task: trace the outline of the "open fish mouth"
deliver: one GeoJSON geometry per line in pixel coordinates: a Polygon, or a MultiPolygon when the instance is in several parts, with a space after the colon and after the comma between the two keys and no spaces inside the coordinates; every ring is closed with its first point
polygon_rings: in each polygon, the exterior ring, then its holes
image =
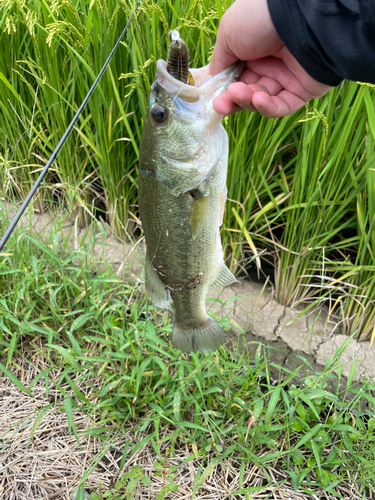
{"type": "Polygon", "coordinates": [[[241,73],[244,66],[244,62],[239,62],[232,65],[219,74],[214,77],[210,74],[210,66],[208,65],[198,69],[189,68],[189,52],[185,42],[180,36],[178,30],[170,32],[171,42],[167,62],[161,59],[157,61],[157,73],[155,83],[161,85],[166,92],[172,97],[177,97],[189,103],[197,102],[203,98],[206,105],[208,101],[212,102],[219,94],[225,91],[230,84],[236,81],[241,73]]]}

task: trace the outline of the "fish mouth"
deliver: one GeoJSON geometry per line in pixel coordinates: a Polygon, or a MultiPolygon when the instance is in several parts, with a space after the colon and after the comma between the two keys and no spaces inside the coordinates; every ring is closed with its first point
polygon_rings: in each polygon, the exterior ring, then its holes
{"type": "Polygon", "coordinates": [[[243,69],[244,63],[240,61],[230,66],[217,75],[213,76],[210,73],[210,66],[207,65],[201,68],[190,68],[190,72],[196,85],[190,85],[175,78],[167,71],[167,61],[160,59],[157,62],[157,71],[155,85],[159,84],[162,89],[169,97],[174,104],[175,109],[181,109],[185,112],[180,113],[180,120],[184,122],[189,122],[197,118],[202,118],[206,120],[208,130],[213,131],[221,122],[223,115],[218,113],[214,110],[213,103],[214,99],[228,88],[229,85],[237,80],[243,69]]]}
{"type": "Polygon", "coordinates": [[[189,51],[185,42],[177,31],[170,32],[171,42],[169,50],[168,61],[161,59],[157,60],[157,69],[156,78],[151,90],[150,99],[161,103],[162,99],[182,123],[190,124],[197,119],[205,120],[207,131],[213,131],[219,124],[223,116],[215,111],[213,107],[213,102],[216,97],[227,89],[229,85],[237,80],[243,69],[244,63],[239,61],[213,77],[210,73],[210,65],[199,68],[189,68],[189,51]]]}
{"type": "Polygon", "coordinates": [[[216,96],[225,91],[228,86],[236,80],[242,71],[243,65],[237,63],[229,67],[219,74],[213,77],[210,73],[210,66],[208,65],[198,69],[189,69],[189,51],[185,42],[180,36],[179,31],[175,30],[169,32],[171,43],[169,48],[168,61],[160,60],[157,63],[157,74],[156,78],[163,87],[167,93],[174,97],[178,97],[186,102],[198,102],[203,95],[206,100],[213,100],[216,96]]]}
{"type": "Polygon", "coordinates": [[[177,96],[187,102],[196,102],[200,100],[201,94],[197,85],[192,86],[176,78],[168,72],[168,62],[161,59],[157,61],[157,71],[156,80],[163,89],[173,98],[177,96]]]}
{"type": "Polygon", "coordinates": [[[213,77],[210,73],[210,66],[207,65],[201,68],[189,68],[190,72],[196,85],[190,85],[179,80],[168,72],[168,63],[162,59],[157,60],[157,71],[156,80],[172,98],[177,96],[187,102],[196,102],[203,98],[205,102],[211,100],[213,101],[216,97],[227,89],[229,85],[237,80],[243,69],[244,65],[242,61],[233,64],[217,75],[213,77]]]}

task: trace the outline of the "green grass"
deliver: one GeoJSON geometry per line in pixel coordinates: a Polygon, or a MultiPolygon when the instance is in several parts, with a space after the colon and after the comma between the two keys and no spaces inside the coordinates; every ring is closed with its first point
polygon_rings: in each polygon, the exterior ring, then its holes
{"type": "MultiPolygon", "coordinates": [[[[309,377],[303,376],[305,360],[299,369],[291,371],[270,362],[267,348],[239,347],[204,355],[195,352],[190,357],[173,348],[170,341],[171,325],[168,318],[150,305],[136,286],[117,277],[108,265],[95,267],[89,250],[99,242],[95,236],[82,241],[78,250],[68,250],[57,225],[46,242],[32,236],[27,228],[19,230],[0,259],[0,322],[1,370],[18,388],[31,394],[37,379],[44,375],[46,392],[58,389],[62,399],[54,404],[56,409],[66,412],[71,431],[80,439],[74,423],[75,411],[80,410],[93,416],[92,436],[105,440],[109,429],[125,432],[129,425],[136,431],[147,430],[146,441],[128,443],[125,459],[130,457],[146,442],[150,443],[159,458],[154,470],[165,470],[164,461],[186,445],[194,451],[187,460],[193,460],[197,454],[201,464],[195,485],[203,484],[211,467],[235,456],[241,471],[249,461],[256,464],[271,482],[274,468],[286,471],[294,489],[306,492],[326,491],[340,499],[339,488],[357,482],[365,499],[367,489],[375,489],[375,412],[374,385],[368,381],[353,383],[355,365],[345,386],[341,386],[340,356],[350,339],[330,359],[322,372],[309,377]],[[26,356],[31,348],[41,352],[48,368],[26,385],[13,374],[20,357],[26,356]],[[355,416],[365,402],[373,416],[367,422],[355,416]],[[48,371],[57,367],[61,372],[58,382],[50,380],[48,371]],[[92,396],[87,398],[81,388],[87,384],[92,396]],[[161,450],[162,442],[168,445],[168,457],[161,450]],[[296,373],[302,373],[302,382],[296,385],[296,373]],[[334,380],[334,389],[328,390],[328,379],[334,380]],[[70,387],[74,395],[67,395],[65,387],[70,387]],[[277,373],[278,383],[273,380],[271,373],[277,373]],[[353,399],[345,400],[349,390],[353,399]]],[[[148,475],[140,468],[133,468],[122,476],[105,498],[130,498],[137,483],[148,485],[148,475]]],[[[168,469],[167,480],[159,493],[159,500],[179,486],[173,480],[175,469],[168,469]]],[[[44,415],[45,407],[33,414],[36,430],[44,415]]],[[[251,495],[252,487],[246,487],[243,476],[238,494],[251,495]]],[[[0,225],[7,224],[3,210],[0,225]]],[[[104,234],[99,224],[97,234],[104,234]]]]}
{"type": "MultiPolygon", "coordinates": [[[[154,470],[163,471],[165,482],[159,500],[175,489],[173,468],[164,475],[166,459],[159,437],[163,434],[170,456],[187,444],[193,451],[189,460],[199,457],[201,464],[194,488],[204,481],[212,467],[233,455],[239,461],[240,493],[248,499],[253,491],[244,480],[245,465],[251,461],[261,469],[271,483],[274,467],[287,471],[293,488],[320,494],[321,489],[339,498],[340,485],[358,483],[365,499],[367,488],[374,491],[375,421],[352,417],[368,402],[370,411],[375,412],[374,385],[369,382],[353,383],[354,367],[343,391],[339,384],[341,348],[322,371],[296,387],[296,373],[271,364],[267,350],[237,349],[188,357],[173,349],[170,342],[171,326],[167,317],[151,306],[136,286],[117,277],[108,265],[95,266],[89,254],[93,246],[102,244],[89,236],[77,250],[71,251],[57,226],[44,244],[28,229],[15,233],[0,258],[0,368],[21,391],[31,392],[36,380],[26,385],[14,375],[18,359],[33,349],[40,348],[48,366],[61,368],[60,385],[50,380],[45,372],[46,391],[57,386],[63,402],[54,406],[66,412],[72,433],[79,435],[74,424],[74,411],[81,410],[96,417],[91,434],[104,440],[108,428],[123,432],[127,425],[144,432],[158,457],[154,470]],[[92,389],[96,403],[91,402],[79,388],[83,383],[92,389]],[[274,384],[270,375],[276,371],[281,382],[274,384]],[[335,380],[335,390],[328,390],[327,380],[335,380]],[[75,394],[67,397],[66,384],[75,394]],[[354,399],[344,402],[349,391],[354,399]]],[[[276,294],[280,304],[331,301],[346,333],[365,339],[375,335],[374,286],[375,218],[374,177],[375,97],[373,87],[347,82],[293,115],[276,121],[245,112],[224,119],[230,147],[227,202],[222,235],[227,263],[237,273],[259,253],[276,267],[276,294]]],[[[115,233],[126,239],[138,224],[137,199],[138,150],[147,94],[155,73],[155,59],[167,57],[168,30],[181,26],[195,67],[209,62],[219,19],[231,2],[206,1],[149,2],[143,1],[125,39],[33,203],[35,211],[64,207],[81,227],[90,222],[95,209],[104,216],[115,233]]],[[[0,17],[0,185],[1,198],[24,199],[87,92],[118,37],[133,8],[130,2],[34,1],[3,2],[0,17]]],[[[105,495],[110,498],[131,498],[135,485],[149,483],[145,470],[133,468],[105,495]]],[[[135,439],[126,450],[126,458],[136,453],[140,445],[135,439]]],[[[36,427],[43,417],[44,408],[33,415],[36,427]]],[[[9,222],[1,211],[0,235],[9,222]]]]}
{"type": "MultiPolygon", "coordinates": [[[[276,296],[283,305],[304,301],[323,301],[329,298],[346,331],[365,339],[375,334],[374,281],[374,206],[373,143],[375,134],[374,87],[347,82],[292,116],[276,120],[263,118],[256,114],[243,113],[224,119],[230,142],[228,182],[229,195],[222,233],[223,246],[229,267],[236,273],[247,267],[250,259],[260,252],[276,269],[276,296]]],[[[168,54],[168,30],[180,27],[191,53],[191,67],[207,64],[212,53],[218,21],[231,2],[223,0],[152,2],[144,0],[126,36],[83,114],[33,202],[33,207],[40,211],[62,203],[82,227],[90,222],[94,211],[105,218],[119,238],[127,238],[139,224],[137,204],[138,152],[147,95],[155,74],[155,60],[168,54]]],[[[79,1],[45,2],[4,2],[0,17],[0,37],[3,49],[0,55],[0,187],[3,197],[21,199],[25,197],[83,99],[122,30],[133,8],[130,0],[86,3],[79,1]]],[[[255,264],[262,265],[258,256],[255,264]]]]}
{"type": "MultiPolygon", "coordinates": [[[[244,112],[224,119],[230,142],[228,182],[229,195],[222,233],[223,246],[228,264],[233,272],[240,272],[258,252],[276,268],[276,296],[282,304],[329,300],[346,331],[366,340],[375,334],[374,281],[374,166],[373,143],[375,134],[374,87],[346,82],[292,116],[275,120],[244,112]]],[[[190,49],[192,67],[208,63],[212,52],[219,19],[231,2],[223,0],[152,2],[145,0],[134,18],[126,36],[83,114],[33,202],[33,208],[40,211],[62,203],[81,227],[90,222],[94,212],[106,218],[112,229],[121,238],[127,238],[139,224],[137,204],[138,152],[147,95],[155,74],[155,60],[167,55],[169,30],[179,27],[190,49]]],[[[0,54],[0,188],[3,197],[23,199],[49,157],[110,52],[133,8],[130,1],[99,0],[88,3],[77,0],[32,2],[3,2],[0,18],[0,37],[3,49],[0,54]]],[[[255,264],[262,265],[258,256],[255,264]]]]}

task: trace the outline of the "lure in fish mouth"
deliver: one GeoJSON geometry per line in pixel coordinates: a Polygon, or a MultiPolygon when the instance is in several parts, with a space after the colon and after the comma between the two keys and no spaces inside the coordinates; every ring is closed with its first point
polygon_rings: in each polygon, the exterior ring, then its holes
{"type": "Polygon", "coordinates": [[[187,46],[184,40],[180,36],[179,32],[176,30],[170,32],[170,36],[171,42],[169,50],[168,60],[167,65],[167,69],[168,73],[178,80],[184,83],[191,85],[195,85],[195,82],[189,69],[189,51],[187,46]]]}
{"type": "Polygon", "coordinates": [[[216,349],[226,341],[226,335],[216,321],[207,314],[205,307],[205,297],[209,288],[217,288],[237,281],[224,263],[220,237],[220,226],[222,222],[226,197],[226,181],[228,150],[228,137],[220,122],[222,117],[213,110],[213,99],[238,77],[243,68],[237,64],[214,77],[209,74],[209,66],[197,69],[189,69],[189,50],[177,31],[171,33],[171,43],[168,61],[158,60],[156,78],[151,88],[140,148],[139,183],[139,208],[146,241],[146,288],[152,302],[156,307],[169,308],[172,299],[175,312],[172,340],[173,346],[186,352],[197,350],[205,352],[216,349]]]}
{"type": "Polygon", "coordinates": [[[169,49],[169,53],[167,65],[167,72],[171,75],[176,79],[184,83],[188,83],[189,67],[189,53],[187,45],[184,41],[180,36],[178,31],[170,31],[171,44],[169,49]]]}

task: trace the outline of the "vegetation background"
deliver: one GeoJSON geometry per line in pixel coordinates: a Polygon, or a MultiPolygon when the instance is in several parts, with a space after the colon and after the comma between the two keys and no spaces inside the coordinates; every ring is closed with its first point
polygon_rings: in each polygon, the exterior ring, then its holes
{"type": "MultiPolygon", "coordinates": [[[[70,488],[80,486],[78,498],[82,498],[85,479],[93,492],[90,498],[132,499],[137,490],[153,491],[159,500],[184,488],[194,467],[191,497],[221,491],[224,476],[226,490],[246,498],[275,498],[279,491],[303,491],[308,499],[324,493],[326,498],[367,498],[374,485],[374,412],[363,418],[363,407],[374,408],[374,385],[369,382],[354,384],[355,364],[343,386],[340,357],[350,339],[329,359],[324,371],[295,383],[295,375],[310,365],[306,359],[293,372],[268,361],[267,349],[241,349],[234,356],[228,351],[187,357],[170,347],[170,321],[147,303],[134,286],[121,280],[108,268],[94,268],[89,249],[98,242],[88,236],[75,251],[67,251],[57,226],[46,244],[19,228],[10,241],[0,260],[0,370],[6,377],[6,403],[15,402],[0,422],[0,447],[4,457],[3,498],[17,487],[22,494],[55,494],[56,480],[33,481],[48,465],[23,460],[30,443],[48,456],[49,445],[43,425],[53,415],[66,418],[66,437],[73,436],[78,448],[86,436],[104,445],[90,454],[84,474],[71,480],[70,488]],[[90,474],[104,457],[128,471],[115,484],[104,478],[104,497],[90,474]],[[127,431],[119,460],[113,448],[116,436],[127,431]],[[93,427],[83,429],[77,424],[77,411],[89,417],[93,427]],[[21,460],[19,481],[12,481],[14,463],[21,460]],[[270,377],[271,368],[279,370],[278,381],[270,377]],[[135,455],[143,466],[131,467],[135,455]]],[[[277,300],[284,305],[328,301],[330,312],[337,315],[345,332],[365,340],[375,335],[375,174],[374,151],[375,121],[373,85],[345,82],[295,114],[278,120],[244,112],[224,119],[230,142],[228,185],[229,194],[222,235],[228,265],[236,273],[249,272],[250,261],[273,268],[277,300]]],[[[138,148],[149,88],[155,73],[155,60],[167,57],[169,30],[178,28],[189,46],[193,68],[209,63],[220,18],[231,2],[223,0],[143,0],[124,40],[84,112],[33,202],[34,211],[65,211],[82,227],[101,216],[121,240],[140,235],[137,207],[138,148]]],[[[2,200],[23,200],[74,115],[121,32],[134,7],[128,0],[0,0],[0,188],[2,200]]],[[[0,216],[1,234],[9,222],[4,209],[0,216]]]]}
{"type": "MultiPolygon", "coordinates": [[[[331,312],[339,316],[344,331],[365,339],[375,333],[375,173],[374,169],[375,97],[373,86],[345,81],[323,98],[313,101],[298,113],[281,119],[267,119],[253,113],[243,113],[223,119],[230,138],[228,186],[229,194],[222,235],[228,265],[235,272],[244,272],[251,257],[263,251],[256,265],[267,262],[275,268],[276,297],[281,304],[291,305],[300,301],[329,300],[331,312]]],[[[207,64],[211,55],[220,18],[230,4],[229,0],[185,0],[152,2],[144,0],[110,66],[34,201],[34,208],[39,211],[62,205],[84,225],[92,214],[101,215],[122,239],[139,227],[137,204],[138,149],[149,88],[155,73],[155,60],[166,57],[169,43],[168,30],[178,28],[189,46],[192,68],[207,64]]],[[[0,105],[0,187],[3,197],[22,199],[27,194],[83,99],[122,30],[133,6],[128,0],[92,0],[88,3],[78,0],[50,1],[1,0],[0,105]]]]}

